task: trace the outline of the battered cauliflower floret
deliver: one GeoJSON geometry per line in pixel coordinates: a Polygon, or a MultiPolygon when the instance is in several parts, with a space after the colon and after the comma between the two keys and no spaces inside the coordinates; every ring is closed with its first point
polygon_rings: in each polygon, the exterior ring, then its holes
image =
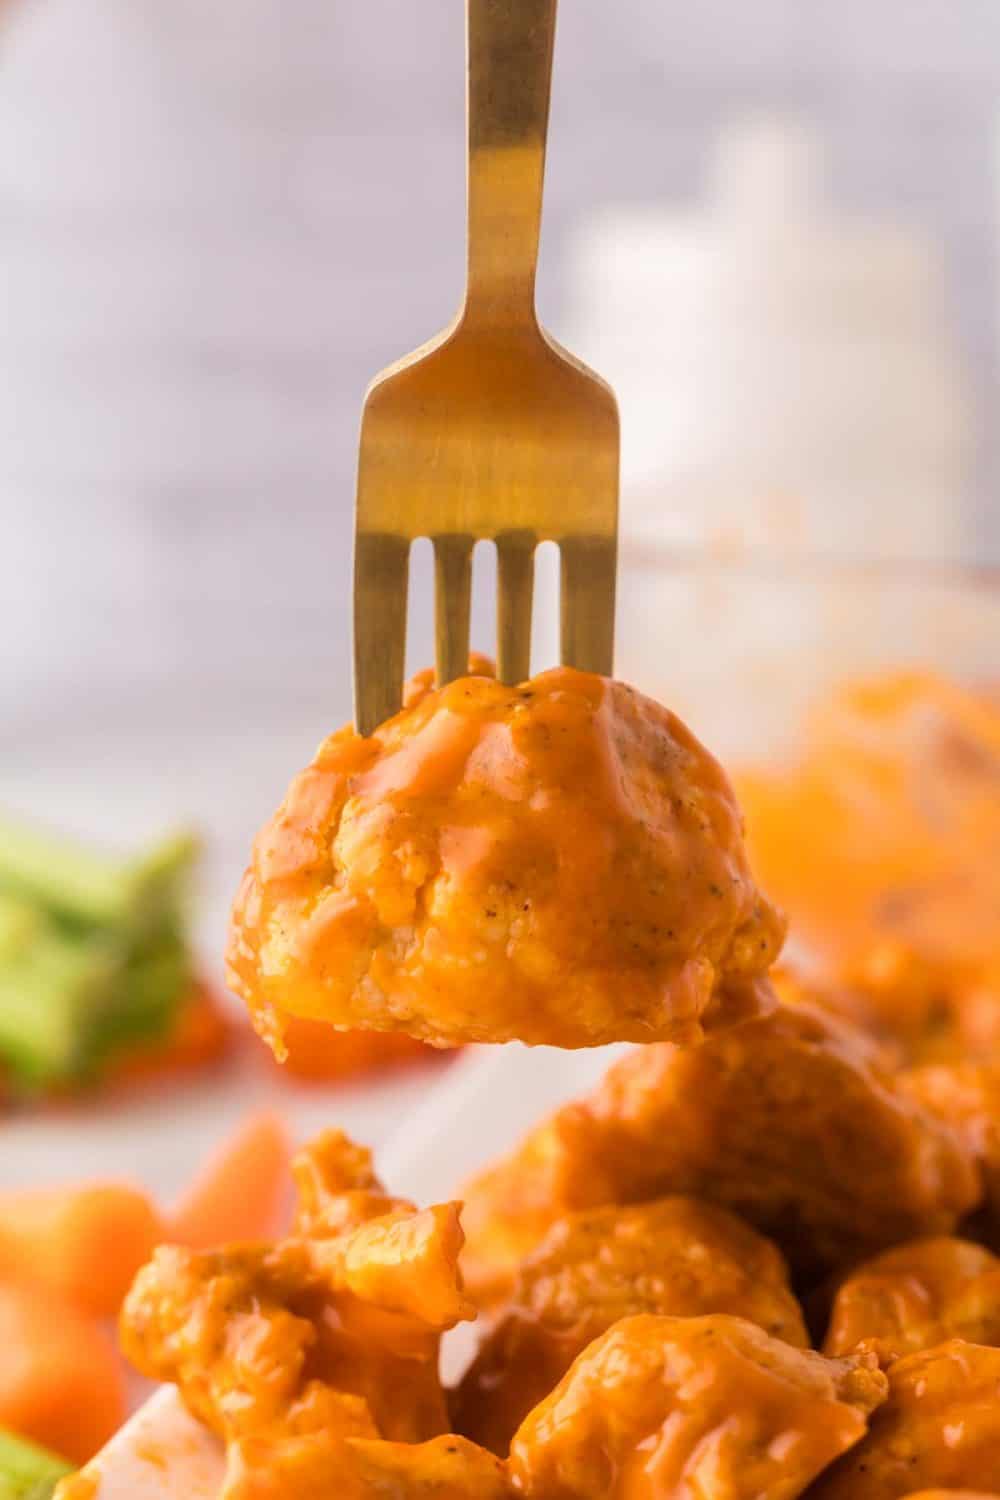
{"type": "Polygon", "coordinates": [[[956,1131],[978,1163],[982,1173],[988,1206],[995,1222],[1000,1223],[1000,1062],[969,1062],[950,1065],[940,1064],[911,1069],[903,1075],[905,1084],[922,1106],[956,1131]]]}
{"type": "Polygon", "coordinates": [[[972,1488],[1000,1480],[1000,1350],[955,1339],[897,1361],[888,1371],[890,1399],[873,1415],[869,1435],[809,1490],[809,1500],[900,1500],[923,1488],[972,1488]]]}
{"type": "Polygon", "coordinates": [[[202,1254],[174,1246],[163,1246],[138,1276],[125,1302],[121,1322],[122,1346],[128,1358],[145,1376],[176,1383],[190,1411],[228,1443],[249,1437],[279,1440],[327,1431],[417,1443],[447,1431],[448,1421],[437,1368],[440,1333],[471,1314],[456,1266],[463,1238],[456,1203],[421,1211],[387,1196],[371,1173],[368,1155],[333,1133],[298,1163],[299,1180],[307,1185],[298,1225],[312,1230],[272,1245],[238,1245],[202,1254]],[[338,1176],[343,1194],[342,1212],[337,1212],[334,1190],[338,1176]]]}
{"type": "Polygon", "coordinates": [[[962,961],[958,955],[945,960],[927,958],[905,943],[887,940],[875,943],[845,974],[845,982],[863,1010],[865,1025],[895,1045],[903,1059],[912,1064],[955,1063],[1000,1049],[1000,965],[962,961]]]}
{"type": "Polygon", "coordinates": [[[243,1440],[230,1448],[226,1482],[220,1500],[363,1500],[512,1500],[504,1466],[493,1456],[452,1434],[414,1445],[335,1435],[327,1432],[300,1438],[243,1440]]]}
{"type": "Polygon", "coordinates": [[[830,1355],[847,1354],[860,1346],[874,1351],[883,1365],[956,1336],[976,1344],[1000,1344],[1000,1259],[980,1245],[954,1238],[936,1238],[901,1245],[860,1266],[842,1283],[836,1294],[824,1349],[830,1355]]]}
{"type": "Polygon", "coordinates": [[[714,1500],[794,1500],[816,1475],[864,1436],[869,1412],[884,1398],[887,1384],[872,1355],[833,1362],[814,1352],[791,1348],[743,1319],[727,1316],[680,1318],[645,1316],[623,1319],[582,1353],[554,1392],[530,1413],[512,1440],[510,1470],[515,1487],[530,1500],[669,1500],[682,1496],[710,1496],[714,1500]]]}
{"type": "Polygon", "coordinates": [[[807,1280],[918,1235],[949,1233],[979,1199],[980,1177],[952,1131],[926,1113],[897,1083],[876,1044],[846,1022],[811,1005],[786,1003],[772,1014],[714,1034],[692,1047],[657,1044],[627,1053],[589,1097],[561,1109],[529,1135],[513,1155],[472,1182],[465,1193],[466,1273],[472,1293],[483,1305],[506,1295],[517,1266],[557,1217],[569,1210],[683,1193],[724,1204],[776,1241],[800,1276],[807,1280]]]}
{"type": "Polygon", "coordinates": [[[906,672],[847,684],[822,703],[808,725],[802,751],[793,764],[737,776],[737,789],[746,811],[751,855],[758,874],[789,914],[794,931],[851,999],[853,1012],[875,1033],[891,1041],[909,1063],[955,1062],[1000,1048],[1000,889],[996,853],[1000,831],[1000,696],[926,673],[906,672]]]}
{"type": "Polygon", "coordinates": [[[769,979],[779,999],[790,1007],[807,1005],[831,1015],[858,1029],[878,1044],[882,1051],[886,1067],[902,1067],[906,1059],[903,1050],[889,1032],[878,1023],[863,992],[808,967],[782,962],[770,972],[769,979]]]}
{"type": "Polygon", "coordinates": [[[499,1454],[506,1454],[511,1436],[530,1409],[553,1389],[575,1359],[590,1342],[624,1317],[645,1313],[684,1316],[723,1313],[744,1317],[790,1345],[806,1347],[809,1343],[799,1306],[788,1285],[787,1270],[777,1249],[724,1209],[689,1198],[675,1197],[629,1207],[609,1207],[569,1215],[556,1223],[536,1252],[521,1266],[512,1298],[488,1333],[451,1403],[454,1428],[499,1454]]]}
{"type": "Polygon", "coordinates": [[[727,1021],[726,994],[747,1006],[758,992],[737,982],[765,973],[781,947],[784,923],[757,890],[745,855],[741,817],[723,769],[672,713],[621,683],[562,668],[513,689],[484,676],[461,679],[436,692],[419,683],[403,711],[365,740],[349,727],[328,739],[259,837],[235,905],[228,954],[229,982],[247,1001],[259,1030],[280,1053],[284,1017],[324,1020],[336,1027],[399,1031],[439,1044],[519,1040],[574,1048],[620,1040],[697,1040],[703,1024],[727,1021]]]}
{"type": "Polygon", "coordinates": [[[801,752],[794,763],[737,776],[737,788],[746,811],[753,863],[768,889],[789,911],[794,929],[837,967],[854,965],[875,945],[888,942],[939,968],[1000,965],[997,846],[1000,830],[1000,695],[920,672],[904,672],[847,683],[820,704],[808,724],[801,752]]]}
{"type": "Polygon", "coordinates": [[[375,1218],[399,1211],[412,1212],[410,1201],[388,1195],[374,1170],[372,1152],[336,1128],[319,1133],[308,1146],[293,1157],[291,1167],[296,1193],[293,1228],[296,1235],[316,1239],[336,1237],[375,1218]]]}
{"type": "Polygon", "coordinates": [[[1000,1052],[1000,970],[955,962],[939,963],[922,958],[905,945],[887,941],[874,945],[851,968],[834,977],[816,966],[791,968],[783,964],[771,971],[770,978],[780,996],[793,1002],[806,999],[860,1027],[884,1046],[900,1066],[951,1065],[1000,1052]]]}

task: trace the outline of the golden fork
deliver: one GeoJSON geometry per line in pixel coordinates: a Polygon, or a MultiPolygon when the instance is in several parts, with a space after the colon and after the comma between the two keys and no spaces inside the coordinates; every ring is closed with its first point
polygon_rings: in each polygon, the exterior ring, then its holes
{"type": "Polygon", "coordinates": [[[500,679],[515,683],[529,676],[534,550],[543,539],[558,542],[561,555],[561,660],[566,664],[610,675],[612,669],[617,538],[619,427],[615,396],[603,381],[556,344],[539,325],[535,308],[535,287],[557,0],[468,0],[468,273],[464,303],[454,322],[435,339],[379,375],[367,393],[362,420],[356,512],[354,583],[354,674],[356,727],[365,735],[399,709],[404,675],[409,550],[414,539],[428,535],[434,545],[436,669],[441,684],[467,672],[473,546],[481,538],[497,545],[497,656],[500,679]]]}

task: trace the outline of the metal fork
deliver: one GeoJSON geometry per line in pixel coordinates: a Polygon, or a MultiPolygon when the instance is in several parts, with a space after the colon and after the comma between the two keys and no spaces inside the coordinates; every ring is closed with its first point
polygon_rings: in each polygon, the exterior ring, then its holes
{"type": "Polygon", "coordinates": [[[429,536],[434,545],[436,671],[441,684],[467,672],[473,546],[481,538],[497,543],[497,656],[500,679],[515,683],[529,676],[534,550],[543,539],[558,542],[561,555],[561,661],[606,675],[612,671],[617,538],[619,427],[615,396],[606,384],[551,339],[536,319],[535,287],[557,0],[468,0],[468,273],[464,303],[455,320],[439,336],[377,377],[365,398],[360,441],[354,562],[354,673],[356,727],[365,735],[399,709],[404,675],[409,551],[415,538],[429,536]]]}

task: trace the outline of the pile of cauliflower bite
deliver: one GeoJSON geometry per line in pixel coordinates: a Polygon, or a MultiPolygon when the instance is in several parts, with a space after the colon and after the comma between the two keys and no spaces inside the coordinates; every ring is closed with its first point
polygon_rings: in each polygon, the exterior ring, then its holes
{"type": "MultiPolygon", "coordinates": [[[[229,975],[277,1052],[289,1016],[412,1034],[441,1045],[514,1039],[563,1046],[636,1041],[592,1093],[550,1116],[452,1203],[422,1209],[386,1193],[366,1151],[331,1131],[298,1157],[296,1218],[284,1241],[198,1253],[164,1246],[137,1279],[121,1320],[126,1352],[144,1374],[176,1383],[191,1411],[227,1445],[225,1500],[889,1500],[963,1492],[1000,1495],[1000,1257],[1000,1066],[968,1053],[959,1000],[948,1048],[936,1010],[931,1065],[906,985],[865,995],[775,970],[785,926],[752,878],[737,801],[722,769],[672,713],[620,684],[560,668],[513,689],[481,674],[435,690],[426,674],[411,685],[403,712],[367,740],[348,729],[328,739],[259,837],[234,910],[229,975]],[[478,1353],[455,1389],[443,1389],[437,1363],[442,1332],[478,1317],[478,1353]]],[[[802,862],[819,857],[803,829],[802,862]]]]}

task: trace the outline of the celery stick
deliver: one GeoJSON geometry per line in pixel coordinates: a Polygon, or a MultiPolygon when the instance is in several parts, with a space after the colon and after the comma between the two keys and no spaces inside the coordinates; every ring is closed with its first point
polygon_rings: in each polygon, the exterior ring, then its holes
{"type": "Polygon", "coordinates": [[[193,978],[193,962],[181,932],[165,927],[128,955],[120,973],[114,1006],[107,1006],[95,1021],[88,1043],[88,1068],[97,1070],[111,1054],[135,1043],[154,1041],[168,1031],[178,1004],[188,990],[193,978]]]}
{"type": "Polygon", "coordinates": [[[16,1083],[30,1088],[63,1081],[76,1075],[85,1064],[89,1037],[113,994],[115,959],[101,944],[79,942],[51,930],[21,953],[0,964],[0,1057],[16,1083]]]}
{"type": "Polygon", "coordinates": [[[187,833],[169,837],[139,859],[123,862],[23,825],[2,821],[0,825],[0,888],[35,900],[65,919],[88,926],[130,926],[147,918],[152,913],[177,904],[198,851],[197,839],[187,833]]]}
{"type": "Polygon", "coordinates": [[[181,930],[168,925],[145,935],[142,941],[128,944],[96,936],[69,935],[51,922],[30,943],[0,955],[0,1060],[16,1085],[25,1091],[95,1077],[113,1054],[138,1043],[152,1043],[169,1032],[176,1009],[193,980],[193,962],[181,930]]]}
{"type": "Polygon", "coordinates": [[[46,916],[37,906],[23,898],[9,896],[0,889],[0,963],[17,953],[21,953],[45,932],[47,925],[46,916]]]}
{"type": "Polygon", "coordinates": [[[126,866],[126,874],[132,883],[136,903],[162,910],[175,910],[186,896],[191,874],[201,851],[201,840],[191,831],[180,831],[161,840],[148,851],[126,866]]]}
{"type": "Polygon", "coordinates": [[[0,1065],[24,1091],[94,1077],[113,1054],[135,1043],[152,1043],[168,1033],[176,1008],[192,981],[193,964],[184,933],[185,905],[199,843],[189,834],[175,834],[129,862],[113,861],[22,827],[12,827],[0,820],[0,1065]]]}
{"type": "Polygon", "coordinates": [[[85,923],[100,924],[120,921],[129,904],[130,882],[119,863],[59,837],[4,820],[0,825],[0,885],[9,891],[29,897],[71,919],[85,923]]]}
{"type": "Polygon", "coordinates": [[[72,1467],[59,1457],[21,1438],[0,1431],[0,1500],[49,1500],[59,1479],[72,1472],[72,1467]]]}

